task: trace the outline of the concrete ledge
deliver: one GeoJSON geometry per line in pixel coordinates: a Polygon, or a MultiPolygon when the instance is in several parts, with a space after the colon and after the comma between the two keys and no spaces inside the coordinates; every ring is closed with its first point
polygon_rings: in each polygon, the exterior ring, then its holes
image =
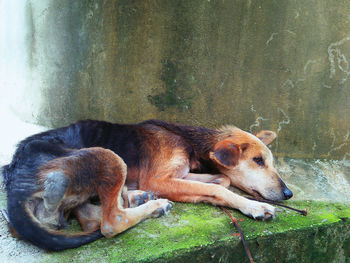
{"type": "MultiPolygon", "coordinates": [[[[233,236],[235,230],[226,214],[218,208],[204,204],[183,204],[177,203],[169,215],[158,219],[146,220],[135,227],[111,239],[102,239],[93,243],[74,250],[70,250],[59,253],[45,253],[43,262],[248,262],[242,245],[238,236],[233,236]]],[[[309,215],[305,217],[291,211],[284,211],[275,220],[268,222],[258,222],[243,216],[238,211],[231,211],[234,216],[241,219],[240,224],[245,234],[254,259],[258,262],[350,262],[350,204],[329,203],[306,201],[298,201],[296,202],[287,202],[292,206],[301,208],[310,207],[309,215]]]]}

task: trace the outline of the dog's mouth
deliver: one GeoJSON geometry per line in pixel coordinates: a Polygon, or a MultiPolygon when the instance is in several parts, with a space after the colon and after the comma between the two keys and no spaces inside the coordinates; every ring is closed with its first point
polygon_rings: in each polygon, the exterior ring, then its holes
{"type": "Polygon", "coordinates": [[[258,191],[254,190],[252,190],[252,194],[251,195],[257,200],[266,200],[258,191]]]}
{"type": "Polygon", "coordinates": [[[261,193],[256,190],[251,189],[253,190],[252,191],[251,195],[252,195],[254,199],[261,201],[280,201],[284,200],[280,198],[276,198],[272,196],[273,197],[267,197],[269,198],[264,197],[261,193]]]}
{"type": "Polygon", "coordinates": [[[264,201],[280,201],[283,200],[274,196],[275,195],[269,196],[265,196],[259,192],[259,191],[252,188],[242,188],[238,187],[238,188],[251,196],[256,200],[264,201]]]}

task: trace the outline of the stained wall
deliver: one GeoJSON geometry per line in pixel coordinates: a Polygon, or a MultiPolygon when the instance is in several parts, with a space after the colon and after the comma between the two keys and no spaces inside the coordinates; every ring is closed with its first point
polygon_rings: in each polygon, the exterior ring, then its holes
{"type": "Polygon", "coordinates": [[[5,82],[2,88],[19,93],[18,98],[8,104],[22,118],[28,121],[52,127],[56,127],[87,118],[129,123],[154,118],[210,127],[233,124],[252,132],[262,129],[271,129],[277,131],[279,138],[272,148],[276,155],[298,158],[317,158],[350,159],[350,70],[348,61],[350,54],[350,2],[338,0],[232,1],[204,1],[200,0],[182,1],[167,0],[159,1],[104,1],[100,0],[82,1],[59,0],[41,1],[28,1],[16,1],[23,11],[22,23],[25,28],[22,44],[23,54],[18,56],[19,66],[14,65],[22,75],[23,82],[5,82]]]}

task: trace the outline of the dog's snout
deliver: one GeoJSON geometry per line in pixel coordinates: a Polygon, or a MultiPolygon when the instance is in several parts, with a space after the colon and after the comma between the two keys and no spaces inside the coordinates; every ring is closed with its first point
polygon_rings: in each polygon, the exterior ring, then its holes
{"type": "Polygon", "coordinates": [[[286,200],[291,198],[293,195],[292,191],[286,187],[283,189],[283,193],[284,195],[286,200]]]}
{"type": "Polygon", "coordinates": [[[284,182],[279,178],[279,181],[282,188],[282,190],[284,197],[285,200],[290,199],[293,195],[292,191],[288,188],[284,182]]]}

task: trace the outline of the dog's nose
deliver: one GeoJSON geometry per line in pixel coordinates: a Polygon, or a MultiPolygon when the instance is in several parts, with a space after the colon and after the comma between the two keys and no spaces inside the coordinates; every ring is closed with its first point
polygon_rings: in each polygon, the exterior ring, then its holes
{"type": "Polygon", "coordinates": [[[283,193],[285,197],[286,200],[291,198],[293,195],[292,191],[286,187],[285,187],[283,191],[283,193]]]}

